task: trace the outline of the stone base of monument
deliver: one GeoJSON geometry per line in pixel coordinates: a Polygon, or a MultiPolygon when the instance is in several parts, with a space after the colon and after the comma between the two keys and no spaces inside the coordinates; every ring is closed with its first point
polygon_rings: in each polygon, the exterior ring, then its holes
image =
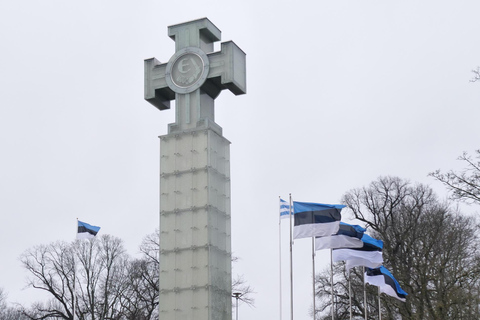
{"type": "Polygon", "coordinates": [[[231,313],[231,245],[230,222],[230,189],[229,148],[230,142],[218,134],[215,130],[202,128],[198,130],[191,130],[172,133],[161,137],[161,154],[160,201],[161,205],[160,228],[160,309],[161,319],[229,319],[225,312],[231,313]]]}

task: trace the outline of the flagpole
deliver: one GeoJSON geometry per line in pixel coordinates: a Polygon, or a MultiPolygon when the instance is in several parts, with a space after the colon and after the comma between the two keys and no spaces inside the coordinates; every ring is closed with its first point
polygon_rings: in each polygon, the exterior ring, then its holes
{"type": "Polygon", "coordinates": [[[366,293],[365,270],[365,265],[363,268],[363,272],[364,288],[364,302],[365,316],[365,320],[369,319],[368,318],[368,312],[367,297],[366,293]]]}
{"type": "Polygon", "coordinates": [[[348,272],[348,276],[349,276],[348,280],[349,286],[349,298],[350,320],[352,320],[352,298],[351,281],[351,274],[352,273],[348,272]]]}
{"type": "MultiPolygon", "coordinates": [[[[279,306],[280,320],[282,320],[282,270],[281,263],[282,265],[281,252],[281,216],[279,213],[279,289],[280,287],[279,294],[279,306]]],[[[279,203],[281,207],[281,199],[279,195],[279,203]]]]}
{"type": "MultiPolygon", "coordinates": [[[[76,304],[77,300],[76,293],[76,265],[75,250],[72,250],[73,260],[74,273],[73,282],[73,298],[72,296],[73,303],[73,320],[77,319],[76,318],[76,304]]],[[[78,234],[78,219],[77,217],[76,228],[76,234],[78,234]]]]}
{"type": "Polygon", "coordinates": [[[290,208],[289,206],[290,226],[290,288],[291,302],[290,300],[291,308],[291,320],[293,320],[294,309],[293,302],[293,252],[292,254],[293,248],[293,239],[292,231],[293,233],[292,222],[292,199],[291,194],[289,194],[290,208]]]}
{"type": "Polygon", "coordinates": [[[383,319],[382,318],[381,313],[381,298],[380,285],[378,288],[378,296],[379,312],[379,320],[383,319]]]}
{"type": "Polygon", "coordinates": [[[332,312],[331,311],[332,319],[333,320],[334,320],[334,290],[333,273],[333,249],[330,249],[331,273],[331,294],[332,312]]]}
{"type": "Polygon", "coordinates": [[[316,318],[316,313],[315,294],[316,293],[315,286],[315,237],[312,237],[312,264],[313,282],[312,280],[313,288],[313,319],[315,320],[316,318]]]}

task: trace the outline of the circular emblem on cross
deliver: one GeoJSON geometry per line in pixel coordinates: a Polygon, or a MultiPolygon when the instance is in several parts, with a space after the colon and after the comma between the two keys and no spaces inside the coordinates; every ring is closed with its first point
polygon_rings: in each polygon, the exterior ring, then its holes
{"type": "Polygon", "coordinates": [[[175,93],[186,94],[194,91],[201,87],[207,78],[209,70],[209,63],[207,55],[200,49],[195,47],[187,47],[176,52],[169,61],[166,67],[166,80],[167,84],[175,93]]]}

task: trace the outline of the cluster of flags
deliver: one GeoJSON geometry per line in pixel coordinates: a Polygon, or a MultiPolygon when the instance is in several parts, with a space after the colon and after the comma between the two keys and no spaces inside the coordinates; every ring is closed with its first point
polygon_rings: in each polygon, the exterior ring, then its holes
{"type": "Polygon", "coordinates": [[[293,221],[293,237],[294,239],[315,237],[315,250],[328,249],[332,249],[332,262],[345,261],[347,270],[360,266],[365,267],[365,282],[378,287],[380,291],[404,302],[407,295],[401,288],[397,281],[393,276],[383,265],[383,241],[373,238],[364,232],[367,230],[358,225],[352,225],[341,221],[341,211],[344,205],[335,205],[316,203],[298,202],[294,201],[292,206],[284,200],[280,198],[280,218],[286,218],[290,217],[293,221]]]}

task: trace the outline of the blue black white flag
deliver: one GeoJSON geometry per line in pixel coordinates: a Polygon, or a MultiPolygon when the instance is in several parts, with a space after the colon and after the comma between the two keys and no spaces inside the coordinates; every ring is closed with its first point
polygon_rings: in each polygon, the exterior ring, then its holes
{"type": "Polygon", "coordinates": [[[338,233],[341,217],[341,209],[345,207],[344,205],[335,205],[316,203],[297,202],[293,201],[294,213],[294,221],[293,236],[295,239],[302,238],[322,236],[329,236],[338,233]]]}
{"type": "Polygon", "coordinates": [[[101,228],[97,226],[93,226],[89,224],[84,222],[78,221],[78,224],[77,239],[87,239],[94,238],[97,234],[100,229],[101,228]]]}
{"type": "MultiPolygon", "coordinates": [[[[290,215],[290,206],[288,202],[282,199],[280,199],[280,219],[288,218],[290,215]]],[[[292,213],[293,215],[293,212],[292,213]]]]}
{"type": "Polygon", "coordinates": [[[383,256],[382,252],[383,246],[383,241],[375,239],[365,233],[364,233],[361,240],[363,244],[361,248],[350,248],[334,249],[332,253],[332,257],[334,262],[342,261],[346,261],[346,269],[348,270],[354,267],[360,266],[364,266],[370,268],[377,268],[383,265],[383,256]]]}
{"type": "Polygon", "coordinates": [[[405,302],[406,300],[407,293],[402,289],[397,281],[389,271],[385,267],[381,266],[381,267],[373,269],[367,268],[365,275],[365,282],[375,286],[379,287],[380,291],[401,301],[405,302]]]}
{"type": "Polygon", "coordinates": [[[325,249],[348,248],[360,248],[364,245],[361,239],[366,229],[365,229],[358,225],[351,225],[340,221],[339,231],[334,235],[321,237],[316,237],[315,242],[315,249],[318,250],[325,249]]]}

